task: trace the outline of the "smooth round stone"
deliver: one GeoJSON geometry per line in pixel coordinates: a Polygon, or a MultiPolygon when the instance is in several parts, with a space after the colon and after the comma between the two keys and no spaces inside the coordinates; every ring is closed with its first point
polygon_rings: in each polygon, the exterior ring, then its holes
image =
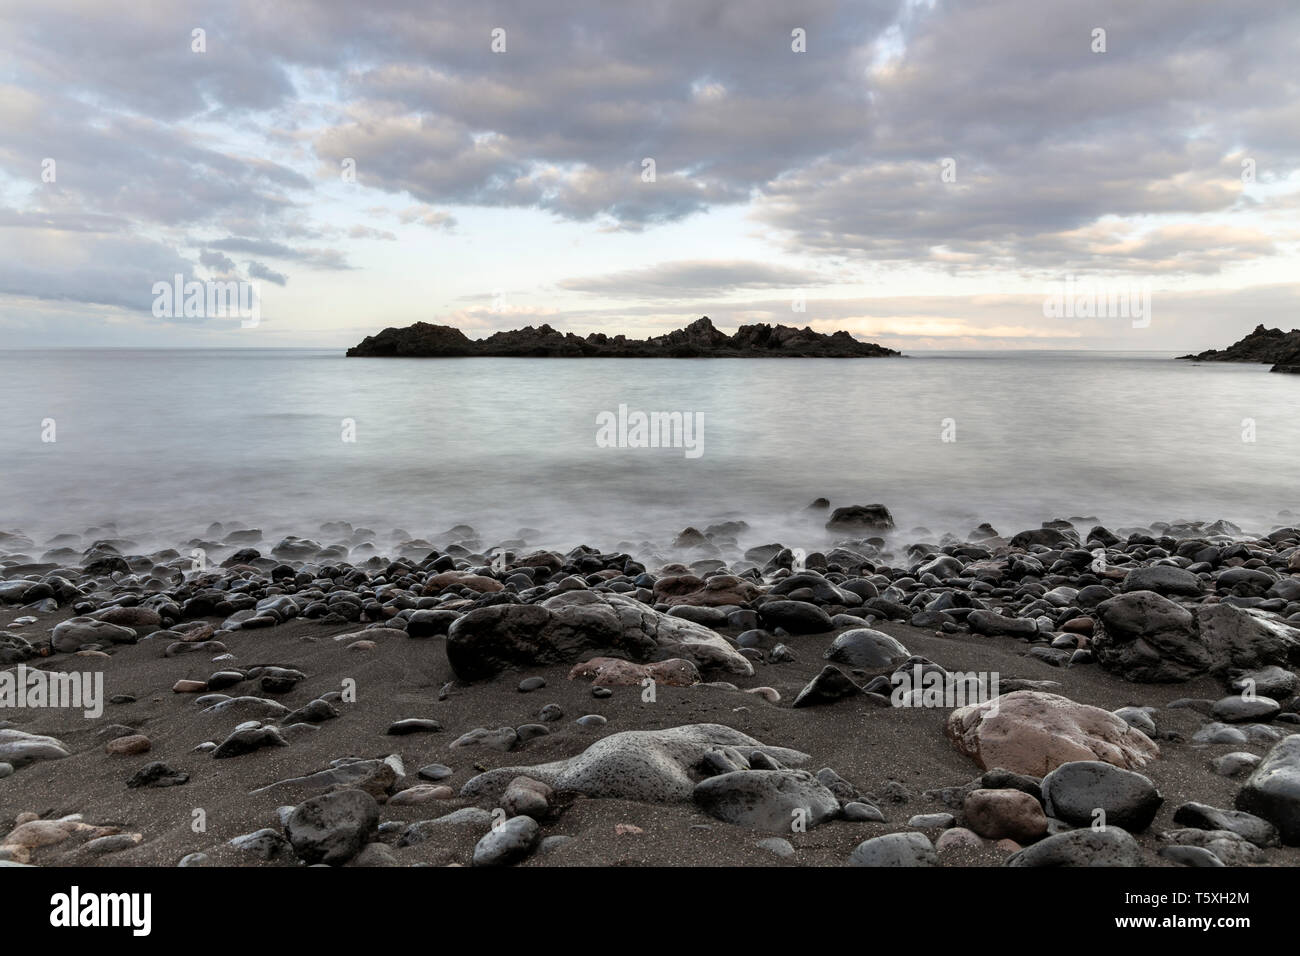
{"type": "Polygon", "coordinates": [[[613,690],[607,687],[599,686],[593,686],[591,692],[593,698],[598,699],[606,699],[613,696],[613,690]]]}
{"type": "Polygon", "coordinates": [[[1163,847],[1159,852],[1159,856],[1184,866],[1207,868],[1226,867],[1225,863],[1209,849],[1196,846],[1177,845],[1163,847]]]}
{"type": "Polygon", "coordinates": [[[542,736],[549,735],[550,731],[547,727],[542,724],[536,723],[528,723],[520,726],[516,728],[517,737],[520,743],[542,736]]]}
{"type": "Polygon", "coordinates": [[[1043,778],[1041,786],[1045,811],[1051,816],[1080,827],[1089,826],[1095,819],[1095,810],[1104,810],[1106,824],[1132,832],[1140,832],[1150,825],[1163,801],[1153,782],[1144,775],[1100,761],[1074,761],[1062,764],[1043,778]]]}
{"type": "Polygon", "coordinates": [[[1277,701],[1267,697],[1259,696],[1252,697],[1230,696],[1219,700],[1213,705],[1211,716],[1218,720],[1232,723],[1256,721],[1268,721],[1277,715],[1281,709],[1277,701]]]}
{"type": "Polygon", "coordinates": [[[983,846],[983,841],[975,832],[963,827],[954,827],[944,831],[937,840],[935,844],[936,850],[940,853],[964,849],[977,849],[983,846]]]}
{"type": "Polygon", "coordinates": [[[562,719],[564,715],[563,709],[557,704],[548,704],[543,707],[539,713],[539,718],[544,721],[549,722],[557,721],[562,719]]]}
{"type": "Polygon", "coordinates": [[[111,740],[105,745],[105,751],[110,754],[121,755],[134,755],[146,752],[151,748],[151,741],[147,736],[139,734],[133,734],[126,736],[118,737],[111,740]]]}
{"type": "Polygon", "coordinates": [[[455,794],[451,787],[429,784],[419,784],[399,791],[390,796],[388,800],[388,806],[411,806],[437,800],[451,799],[455,794]]]}
{"type": "Polygon", "coordinates": [[[908,826],[920,829],[942,828],[946,829],[953,826],[955,822],[954,814],[943,812],[915,815],[908,820],[908,826]]]}
{"type": "Polygon", "coordinates": [[[543,688],[547,686],[545,679],[539,676],[526,678],[519,683],[518,688],[519,692],[526,693],[534,691],[543,688]]]}
{"type": "Polygon", "coordinates": [[[824,655],[825,659],[857,669],[879,672],[888,670],[907,660],[910,655],[907,649],[896,639],[880,631],[860,627],[839,634],[824,655]]]}
{"type": "Polygon", "coordinates": [[[794,848],[789,841],[778,837],[771,837],[759,841],[754,845],[758,848],[770,852],[779,857],[787,859],[792,857],[796,854],[794,848]]]}
{"type": "Polygon", "coordinates": [[[472,866],[488,866],[507,865],[522,859],[532,851],[540,840],[540,829],[535,820],[527,816],[516,816],[493,828],[480,839],[473,852],[472,866]]]}
{"type": "Polygon", "coordinates": [[[539,852],[545,854],[553,851],[573,839],[572,837],[565,835],[553,835],[544,838],[541,842],[539,848],[539,852]]]}
{"type": "Polygon", "coordinates": [[[1210,763],[1211,769],[1217,774],[1228,777],[1235,777],[1253,770],[1260,760],[1259,756],[1248,752],[1238,751],[1215,757],[1210,763]]]}
{"type": "Polygon", "coordinates": [[[420,768],[416,774],[419,778],[431,781],[438,781],[448,778],[454,774],[452,768],[439,763],[433,763],[420,768]]]}
{"type": "Polygon", "coordinates": [[[408,718],[396,721],[390,725],[386,732],[387,735],[406,735],[416,733],[430,733],[442,731],[442,725],[436,720],[424,718],[408,718]]]}
{"type": "Polygon", "coordinates": [[[0,779],[6,778],[14,773],[14,768],[11,764],[4,762],[0,762],[0,779]]]}
{"type": "Polygon", "coordinates": [[[876,806],[860,801],[854,801],[843,805],[841,815],[844,820],[851,822],[886,822],[883,814],[876,806]]]}
{"type": "Polygon", "coordinates": [[[185,855],[177,864],[178,867],[196,867],[211,866],[211,859],[205,854],[200,852],[196,852],[185,855]]]}
{"type": "Polygon", "coordinates": [[[588,714],[577,719],[575,723],[583,727],[592,728],[601,727],[607,724],[608,720],[604,716],[596,714],[588,714]]]}
{"type": "Polygon", "coordinates": [[[936,852],[930,840],[921,833],[910,832],[888,834],[865,841],[855,848],[849,858],[849,865],[863,867],[927,867],[937,865],[938,861],[936,852]]]}
{"type": "Polygon", "coordinates": [[[243,682],[246,678],[243,674],[236,671],[219,671],[209,676],[206,685],[207,689],[211,691],[219,691],[243,682]]]}

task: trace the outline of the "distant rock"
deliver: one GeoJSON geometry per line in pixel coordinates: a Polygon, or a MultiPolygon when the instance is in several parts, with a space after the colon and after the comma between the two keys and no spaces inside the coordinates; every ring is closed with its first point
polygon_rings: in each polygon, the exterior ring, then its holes
{"type": "Polygon", "coordinates": [[[706,315],[678,331],[642,340],[593,332],[586,337],[561,332],[546,325],[496,333],[481,340],[471,340],[456,328],[422,322],[403,328],[387,328],[347,351],[348,357],[648,357],[671,358],[712,357],[815,357],[838,358],[899,356],[897,351],[857,340],[844,330],[829,334],[781,325],[758,324],[743,326],[730,337],[714,327],[706,315]]]}
{"type": "Polygon", "coordinates": [[[1267,363],[1272,365],[1271,372],[1300,373],[1300,328],[1285,332],[1280,329],[1266,329],[1261,323],[1249,334],[1237,342],[1221,350],[1209,350],[1199,353],[1180,356],[1180,359],[1202,362],[1234,362],[1267,363]]]}

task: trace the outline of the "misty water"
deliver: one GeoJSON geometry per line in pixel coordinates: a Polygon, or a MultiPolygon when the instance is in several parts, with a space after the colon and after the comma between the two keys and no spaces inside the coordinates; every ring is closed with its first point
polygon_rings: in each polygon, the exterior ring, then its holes
{"type": "Polygon", "coordinates": [[[1280,524],[1279,511],[1299,511],[1300,376],[1269,374],[1263,365],[1192,365],[1162,353],[925,353],[903,359],[843,360],[347,359],[338,351],[41,350],[0,352],[1,528],[24,530],[38,539],[110,523],[139,541],[175,544],[217,522],[317,537],[322,522],[344,520],[375,529],[382,542],[396,529],[425,538],[467,522],[490,544],[526,527],[540,530],[529,543],[612,547],[622,541],[665,540],[685,527],[741,518],[752,526],[742,545],[779,540],[796,547],[821,543],[825,517],[803,509],[819,495],[836,505],[884,503],[905,532],[916,526],[964,534],[983,520],[1008,533],[1058,517],[1096,517],[1112,528],[1164,520],[1225,518],[1252,530],[1280,524]],[[680,448],[599,447],[596,417],[622,405],[633,411],[698,413],[703,423],[699,458],[680,448]]]}

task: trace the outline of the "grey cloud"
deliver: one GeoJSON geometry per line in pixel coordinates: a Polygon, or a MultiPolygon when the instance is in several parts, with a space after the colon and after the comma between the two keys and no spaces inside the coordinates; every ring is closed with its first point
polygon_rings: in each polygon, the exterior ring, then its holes
{"type": "Polygon", "coordinates": [[[232,259],[217,251],[205,249],[200,252],[199,258],[200,264],[215,272],[223,274],[233,273],[237,266],[232,259]]]}
{"type": "Polygon", "coordinates": [[[650,267],[596,276],[573,278],[560,281],[557,285],[566,290],[606,295],[645,298],[677,299],[719,295],[742,289],[795,288],[837,281],[817,272],[758,262],[735,260],[699,260],[663,263],[650,267]]]}
{"type": "Polygon", "coordinates": [[[287,276],[273,270],[261,263],[256,261],[250,261],[247,268],[248,274],[251,278],[260,279],[267,281],[280,286],[285,286],[288,280],[287,276]]]}

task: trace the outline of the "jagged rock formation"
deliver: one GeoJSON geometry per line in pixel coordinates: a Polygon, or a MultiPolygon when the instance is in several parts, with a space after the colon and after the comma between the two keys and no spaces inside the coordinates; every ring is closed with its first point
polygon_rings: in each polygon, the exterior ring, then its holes
{"type": "Polygon", "coordinates": [[[1270,363],[1272,372],[1286,372],[1300,374],[1300,328],[1285,332],[1280,329],[1267,329],[1261,324],[1241,340],[1222,350],[1209,350],[1196,354],[1183,355],[1178,358],[1198,361],[1270,363]]]}
{"type": "Polygon", "coordinates": [[[707,315],[680,330],[643,340],[593,333],[585,337],[556,330],[546,325],[496,333],[481,340],[470,340],[458,329],[421,322],[405,328],[388,328],[347,351],[349,357],[611,357],[615,358],[768,357],[872,357],[899,356],[900,352],[871,343],[860,342],[844,330],[828,334],[781,325],[758,324],[743,326],[730,336],[715,328],[707,315]]]}

